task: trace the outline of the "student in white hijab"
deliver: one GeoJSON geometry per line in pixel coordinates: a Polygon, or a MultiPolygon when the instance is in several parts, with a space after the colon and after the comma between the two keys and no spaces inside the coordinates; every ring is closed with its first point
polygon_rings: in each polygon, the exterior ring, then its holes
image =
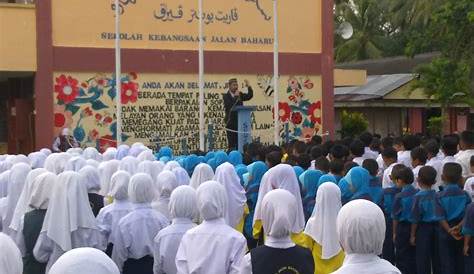
{"type": "Polygon", "coordinates": [[[224,218],[227,206],[227,197],[225,188],[219,182],[213,181],[209,181],[204,183],[198,188],[197,193],[198,207],[203,223],[194,228],[187,231],[183,237],[177,252],[176,259],[177,273],[184,274],[198,274],[217,273],[221,274],[232,273],[237,273],[241,261],[245,253],[246,247],[246,240],[243,235],[227,225],[224,218]]]}
{"type": "Polygon", "coordinates": [[[46,273],[48,273],[49,269],[62,254],[72,249],[80,247],[93,247],[101,250],[105,250],[105,241],[97,225],[88,200],[86,186],[82,181],[82,176],[75,172],[67,171],[60,174],[57,179],[48,207],[39,238],[34,248],[33,253],[36,260],[43,263],[47,262],[46,273]]]}
{"type": "Polygon", "coordinates": [[[201,163],[196,166],[193,172],[192,176],[190,180],[190,186],[196,189],[203,183],[207,181],[212,180],[214,176],[214,172],[211,167],[207,164],[205,163],[201,163]]]}
{"type": "Polygon", "coordinates": [[[375,204],[367,200],[360,199],[349,202],[342,207],[337,218],[337,231],[339,236],[339,240],[346,255],[343,265],[340,269],[332,273],[339,274],[402,274],[399,270],[387,261],[377,257],[382,253],[382,249],[385,236],[385,219],[382,210],[375,204]]]}
{"type": "Polygon", "coordinates": [[[129,151],[129,155],[133,157],[138,157],[140,153],[149,149],[143,144],[138,142],[136,143],[135,143],[131,146],[129,151]]]}
{"type": "Polygon", "coordinates": [[[114,262],[102,252],[96,249],[84,247],[71,250],[62,255],[51,268],[49,274],[120,274],[118,269],[114,262]]]}
{"type": "Polygon", "coordinates": [[[18,154],[20,155],[9,155],[9,158],[8,156],[7,161],[10,161],[12,165],[14,165],[18,163],[24,163],[30,165],[30,161],[28,157],[22,154],[18,154]]]}
{"type": "Polygon", "coordinates": [[[14,212],[18,201],[21,195],[24,186],[26,182],[26,178],[31,170],[30,165],[23,163],[18,163],[11,168],[11,172],[9,177],[8,194],[6,198],[6,205],[5,210],[3,214],[2,223],[3,232],[12,237],[14,232],[10,227],[9,227],[13,218],[14,212]]]}
{"type": "Polygon", "coordinates": [[[168,219],[160,213],[152,209],[151,203],[156,196],[153,181],[149,175],[142,173],[137,173],[131,177],[128,189],[128,194],[130,201],[135,209],[120,220],[115,237],[115,242],[113,247],[112,258],[119,268],[120,271],[125,274],[153,274],[153,240],[160,230],[166,227],[169,223],[168,219]]]}
{"type": "Polygon", "coordinates": [[[39,151],[47,156],[48,156],[53,152],[51,150],[47,148],[44,148],[39,151]]]}
{"type": "Polygon", "coordinates": [[[71,148],[67,149],[66,153],[67,153],[74,157],[77,156],[81,156],[83,152],[83,149],[79,147],[73,147],[75,148],[71,148]]]}
{"type": "Polygon", "coordinates": [[[23,266],[22,257],[20,252],[18,248],[15,244],[10,237],[3,233],[0,233],[0,273],[5,274],[23,274],[23,266]]]}
{"type": "Polygon", "coordinates": [[[190,181],[190,178],[188,173],[184,168],[180,167],[177,167],[172,170],[172,171],[175,175],[177,179],[178,183],[178,185],[189,185],[190,181]]]}
{"type": "Polygon", "coordinates": [[[254,238],[258,239],[261,234],[262,225],[261,221],[263,218],[261,204],[264,197],[267,193],[274,189],[283,189],[288,191],[295,196],[297,203],[296,218],[292,228],[292,238],[297,244],[304,245],[304,236],[302,233],[305,227],[305,221],[301,197],[299,183],[293,168],[289,165],[285,164],[280,164],[268,170],[264,175],[261,182],[258,195],[253,222],[253,232],[254,238]]]}
{"type": "Polygon", "coordinates": [[[151,176],[154,182],[156,182],[159,172],[160,174],[160,169],[156,169],[156,167],[154,164],[154,162],[148,160],[144,160],[139,163],[137,168],[137,172],[141,173],[145,173],[151,176]]]}
{"type": "Polygon", "coordinates": [[[124,144],[120,145],[119,145],[117,149],[116,158],[117,160],[121,160],[127,156],[128,156],[129,151],[130,147],[128,145],[124,144]]]}
{"type": "Polygon", "coordinates": [[[96,148],[92,147],[88,147],[83,151],[82,156],[87,160],[92,159],[97,161],[100,162],[102,161],[102,155],[98,152],[96,148]]]}
{"type": "Polygon", "coordinates": [[[245,208],[247,199],[246,196],[245,191],[240,183],[240,179],[237,174],[233,165],[227,162],[217,167],[214,178],[214,180],[221,183],[224,187],[226,191],[228,204],[227,211],[225,215],[226,223],[230,226],[236,229],[241,232],[243,231],[244,208],[245,208]]]}
{"type": "Polygon", "coordinates": [[[31,196],[32,191],[36,182],[35,179],[40,175],[47,172],[46,169],[38,168],[39,169],[34,169],[29,172],[26,178],[23,188],[16,204],[11,222],[9,226],[11,230],[11,236],[14,240],[16,238],[15,234],[19,231],[21,219],[26,212],[28,208],[29,204],[28,203],[31,196]]]}
{"type": "Polygon", "coordinates": [[[115,243],[115,238],[114,238],[120,219],[132,211],[132,205],[129,201],[128,196],[128,188],[130,179],[130,175],[125,171],[118,171],[112,175],[110,189],[108,196],[113,197],[113,203],[101,209],[97,217],[98,225],[108,244],[106,253],[111,257],[114,241],[115,243]]]}
{"type": "Polygon", "coordinates": [[[93,159],[90,159],[86,160],[86,162],[87,166],[91,166],[97,168],[99,167],[100,163],[100,162],[93,159]]]}
{"type": "Polygon", "coordinates": [[[165,164],[164,169],[165,170],[172,171],[173,169],[177,167],[181,167],[181,165],[176,161],[169,161],[165,164]]]}
{"type": "Polygon", "coordinates": [[[52,192],[57,182],[57,176],[50,172],[46,172],[35,178],[34,181],[30,196],[27,201],[28,207],[25,212],[20,221],[19,228],[16,239],[16,242],[22,252],[23,256],[24,270],[23,274],[32,274],[45,273],[46,263],[41,263],[36,260],[34,256],[33,251],[42,228],[52,192]]]}
{"type": "Polygon", "coordinates": [[[132,175],[134,175],[137,171],[138,166],[139,162],[137,158],[130,156],[126,156],[126,157],[122,159],[119,165],[119,169],[117,170],[122,170],[126,171],[132,175]]]}
{"type": "Polygon", "coordinates": [[[12,166],[12,163],[8,161],[5,160],[0,162],[0,173],[2,173],[9,170],[12,166]]]}
{"type": "Polygon", "coordinates": [[[263,224],[265,236],[265,244],[256,248],[251,250],[245,257],[242,262],[239,273],[243,274],[262,273],[278,273],[283,269],[292,270],[293,273],[308,274],[314,274],[314,262],[310,250],[296,245],[291,239],[292,228],[296,218],[297,205],[295,197],[287,191],[282,189],[277,189],[271,191],[266,194],[262,201],[263,224]]]}
{"type": "Polygon", "coordinates": [[[0,173],[0,198],[3,198],[7,196],[8,192],[8,188],[10,180],[9,181],[11,171],[9,170],[3,171],[5,172],[0,173]]]}
{"type": "Polygon", "coordinates": [[[74,171],[78,172],[81,169],[87,165],[87,163],[85,159],[83,157],[79,156],[75,156],[68,160],[68,161],[65,166],[64,170],[67,171],[74,171]]]}
{"type": "Polygon", "coordinates": [[[117,172],[120,162],[121,161],[117,160],[113,159],[113,160],[101,162],[98,168],[99,173],[101,186],[99,194],[103,196],[104,196],[104,205],[108,205],[112,202],[110,198],[109,194],[112,175],[116,172],[117,172]]]}
{"type": "Polygon", "coordinates": [[[173,172],[164,170],[166,171],[161,172],[158,178],[156,183],[157,191],[158,195],[152,205],[153,208],[162,214],[167,218],[170,219],[169,204],[171,194],[175,188],[179,186],[176,177],[173,172]]]}
{"type": "Polygon", "coordinates": [[[336,227],[337,216],[341,208],[341,192],[338,186],[331,182],[326,182],[319,186],[317,191],[316,202],[312,214],[307,223],[304,234],[308,235],[308,243],[305,247],[309,248],[312,252],[315,268],[315,273],[322,274],[328,274],[333,272],[340,268],[344,259],[344,254],[339,243],[336,227]]]}
{"type": "Polygon", "coordinates": [[[117,153],[117,149],[114,147],[110,147],[106,149],[106,150],[102,155],[102,156],[103,161],[109,161],[115,159],[117,153]]]}
{"type": "Polygon", "coordinates": [[[44,168],[51,172],[56,173],[54,174],[58,175],[63,172],[68,161],[73,157],[71,154],[65,153],[54,153],[50,155],[46,159],[45,163],[44,168]]]}
{"type": "Polygon", "coordinates": [[[44,163],[47,157],[48,156],[41,152],[32,152],[34,153],[30,153],[28,156],[30,163],[30,164],[33,169],[40,168],[44,167],[44,163]]]}
{"type": "Polygon", "coordinates": [[[91,166],[84,166],[78,173],[81,174],[83,183],[86,185],[88,193],[88,197],[90,205],[91,205],[94,216],[97,216],[99,212],[104,206],[104,197],[99,194],[101,184],[100,179],[99,173],[97,169],[91,166]]]}
{"type": "Polygon", "coordinates": [[[145,161],[154,161],[156,160],[154,155],[152,151],[151,150],[147,148],[138,155],[137,158],[140,162],[145,161]]]}
{"type": "Polygon", "coordinates": [[[169,208],[172,221],[171,225],[160,231],[154,240],[154,274],[177,274],[175,259],[183,235],[190,229],[196,226],[193,222],[193,220],[198,218],[197,201],[197,195],[195,190],[189,186],[180,186],[171,193],[169,208]]]}

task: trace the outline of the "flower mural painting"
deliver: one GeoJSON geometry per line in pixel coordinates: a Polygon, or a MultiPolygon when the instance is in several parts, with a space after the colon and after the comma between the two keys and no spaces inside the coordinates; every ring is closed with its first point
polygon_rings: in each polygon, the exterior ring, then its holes
{"type": "Polygon", "coordinates": [[[321,123],[321,103],[319,100],[318,102],[311,104],[308,109],[308,114],[312,123],[322,124],[321,123]]]}
{"type": "Polygon", "coordinates": [[[57,93],[57,100],[61,101],[65,104],[72,103],[76,98],[79,94],[79,90],[78,81],[70,76],[60,75],[60,76],[56,78],[56,83],[54,87],[54,92],[57,93]]]}
{"type": "Polygon", "coordinates": [[[73,122],[73,116],[71,112],[66,110],[65,106],[63,105],[55,105],[54,108],[54,132],[55,136],[58,136],[62,129],[65,128],[70,128],[73,122]]]}
{"type": "Polygon", "coordinates": [[[138,97],[138,84],[130,81],[131,82],[128,82],[122,83],[121,87],[121,100],[122,104],[128,104],[129,102],[134,103],[137,101],[138,97]]]}
{"type": "MultiPolygon", "coordinates": [[[[279,114],[279,120],[283,122],[285,122],[289,120],[291,115],[291,109],[287,102],[279,102],[278,106],[279,114]]],[[[272,118],[274,115],[274,110],[272,107],[272,118]]]]}

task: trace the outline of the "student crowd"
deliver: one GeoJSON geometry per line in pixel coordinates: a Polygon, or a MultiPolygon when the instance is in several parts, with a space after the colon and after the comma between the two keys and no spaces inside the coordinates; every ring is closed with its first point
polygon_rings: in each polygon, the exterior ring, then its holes
{"type": "Polygon", "coordinates": [[[256,143],[247,144],[242,155],[239,151],[196,152],[186,156],[174,156],[170,147],[162,147],[156,154],[140,143],[110,148],[101,154],[94,148],[71,148],[66,152],[52,153],[48,148],[26,155],[0,155],[0,274],[77,274],[86,273],[105,274],[120,273],[133,274],[164,273],[223,274],[227,273],[374,274],[396,273],[417,274],[474,274],[474,205],[470,202],[474,195],[474,132],[466,131],[440,138],[418,135],[406,135],[400,138],[384,137],[365,133],[357,137],[325,142],[317,135],[308,142],[293,141],[281,147],[256,143]]]}

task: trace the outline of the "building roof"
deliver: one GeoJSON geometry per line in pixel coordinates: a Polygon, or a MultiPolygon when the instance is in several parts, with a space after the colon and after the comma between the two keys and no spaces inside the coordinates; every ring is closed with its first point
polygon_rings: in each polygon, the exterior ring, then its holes
{"type": "Polygon", "coordinates": [[[363,101],[382,98],[391,92],[399,88],[414,79],[417,76],[413,74],[390,74],[388,75],[372,75],[367,77],[367,83],[361,86],[345,87],[338,87],[334,89],[335,95],[335,101],[363,101]]]}

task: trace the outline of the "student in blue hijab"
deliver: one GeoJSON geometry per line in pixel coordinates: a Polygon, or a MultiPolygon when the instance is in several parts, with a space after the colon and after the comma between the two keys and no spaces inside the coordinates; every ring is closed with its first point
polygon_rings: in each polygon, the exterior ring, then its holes
{"type": "Polygon", "coordinates": [[[234,150],[230,152],[228,156],[228,161],[233,165],[236,167],[243,164],[243,157],[241,153],[238,151],[234,150]]]}
{"type": "Polygon", "coordinates": [[[159,148],[158,154],[156,158],[160,159],[162,157],[169,157],[171,160],[173,157],[173,151],[170,147],[166,146],[159,148]]]}
{"type": "Polygon", "coordinates": [[[214,158],[212,158],[208,160],[207,163],[213,170],[215,172],[217,168],[216,159],[214,158]]]}
{"type": "Polygon", "coordinates": [[[344,205],[350,201],[353,193],[351,191],[349,187],[349,185],[346,179],[343,176],[343,178],[339,180],[338,185],[341,191],[341,201],[343,205],[344,205]]]}
{"type": "Polygon", "coordinates": [[[209,152],[207,152],[205,156],[204,155],[205,161],[204,163],[207,163],[210,159],[214,158],[215,154],[215,152],[211,151],[209,152]]]}
{"type": "Polygon", "coordinates": [[[235,167],[236,172],[240,179],[240,182],[243,187],[245,187],[245,182],[243,176],[244,174],[248,172],[247,166],[246,166],[242,164],[240,165],[235,167]]]}
{"type": "Polygon", "coordinates": [[[323,172],[319,170],[307,170],[300,175],[299,178],[300,184],[301,182],[303,192],[305,193],[302,202],[303,202],[303,206],[305,218],[306,222],[311,216],[314,208],[316,195],[318,186],[319,179],[323,176],[323,172]]]}
{"type": "Polygon", "coordinates": [[[247,239],[248,243],[249,249],[256,247],[256,242],[253,238],[252,232],[253,230],[253,220],[254,216],[255,208],[258,198],[258,194],[261,181],[264,175],[268,170],[267,165],[262,161],[258,161],[251,164],[247,167],[248,173],[243,175],[246,184],[245,191],[246,189],[247,204],[249,209],[249,213],[245,219],[244,230],[244,234],[247,239]]]}
{"type": "Polygon", "coordinates": [[[301,167],[299,166],[293,166],[293,168],[295,172],[297,178],[299,178],[300,175],[306,171],[301,167]]]}
{"type": "Polygon", "coordinates": [[[164,163],[166,163],[171,160],[171,158],[167,156],[163,156],[159,158],[159,162],[160,161],[164,163]]]}
{"type": "Polygon", "coordinates": [[[184,162],[184,166],[183,166],[190,176],[192,176],[194,169],[200,162],[199,157],[194,154],[192,154],[185,158],[184,162]]]}
{"type": "Polygon", "coordinates": [[[216,168],[222,164],[229,161],[229,159],[227,153],[223,151],[217,151],[215,154],[214,158],[215,160],[216,168]]]}
{"type": "Polygon", "coordinates": [[[361,167],[354,167],[348,172],[344,178],[348,182],[349,189],[352,193],[350,200],[360,199],[364,199],[372,201],[370,194],[369,184],[370,178],[370,174],[365,168],[361,167]]]}
{"type": "Polygon", "coordinates": [[[317,188],[324,183],[329,182],[331,182],[337,185],[337,180],[335,176],[331,174],[324,174],[324,175],[320,177],[317,186],[317,188]]]}

